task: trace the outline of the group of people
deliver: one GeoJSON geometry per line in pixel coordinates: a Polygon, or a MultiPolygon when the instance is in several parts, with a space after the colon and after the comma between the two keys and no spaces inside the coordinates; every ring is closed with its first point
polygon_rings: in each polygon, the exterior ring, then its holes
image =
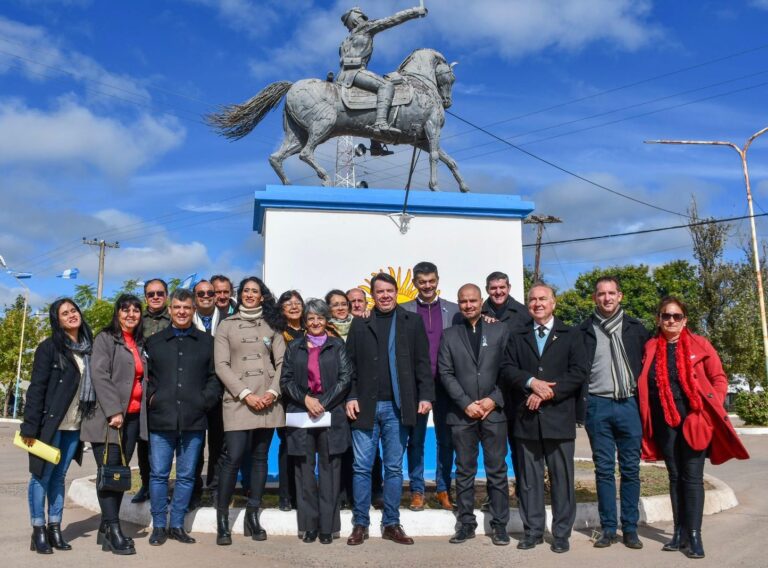
{"type": "MultiPolygon", "coordinates": [[[[553,552],[566,553],[575,519],[574,454],[577,423],[585,425],[593,452],[601,532],[593,545],[599,549],[617,543],[619,527],[626,547],[643,548],[638,533],[641,458],[666,461],[674,521],[673,537],[662,548],[702,559],[703,467],[707,456],[713,464],[748,455],[724,412],[727,378],[711,343],[687,330],[687,309],[682,299],[667,297],[659,304],[655,336],[623,311],[621,285],[615,277],[601,277],[594,285],[595,312],[577,328],[557,320],[555,290],[541,281],[530,286],[526,306],[512,298],[507,274],[495,271],[486,278],[485,291],[471,282],[459,288],[456,303],[438,296],[439,273],[434,263],[420,262],[412,270],[417,299],[399,306],[397,280],[383,272],[371,278],[372,307],[363,289],[332,290],[322,299],[305,300],[293,289],[276,298],[260,277],[246,277],[234,291],[229,278],[219,275],[171,293],[162,279],[146,281],[143,301],[128,293],[117,298],[112,322],[94,338],[75,301],[65,297],[50,305],[51,336],[37,347],[20,436],[30,445],[37,439],[61,449],[61,459],[56,466],[30,454],[29,506],[32,527],[31,550],[44,554],[71,548],[61,534],[65,474],[72,460],[82,460],[82,442],[90,442],[98,467],[129,462],[137,446],[142,487],[133,500],[149,500],[153,525],[149,545],[196,542],[184,529],[185,514],[199,504],[206,437],[208,449],[206,482],[215,496],[218,545],[232,544],[229,510],[239,472],[249,489],[244,522],[245,535],[263,541],[268,535],[260,520],[268,469],[268,452],[276,431],[280,440],[280,509],[296,508],[299,534],[304,542],[329,544],[339,536],[341,502],[351,502],[354,523],[347,545],[362,545],[368,537],[371,504],[382,506],[382,538],[401,544],[413,544],[400,523],[403,458],[407,455],[411,510],[425,509],[424,452],[428,415],[432,412],[436,438],[436,497],[441,508],[457,511],[456,533],[449,540],[456,545],[475,537],[475,477],[480,446],[483,451],[493,544],[507,546],[510,509],[506,459],[510,450],[524,532],[516,547],[524,551],[543,543],[545,528],[545,466],[551,489],[553,552]],[[617,454],[621,481],[620,518],[616,506],[615,465],[617,454]],[[168,500],[168,480],[175,457],[176,473],[172,500],[168,500]],[[450,496],[455,460],[455,506],[450,496]]],[[[121,531],[119,513],[123,492],[101,488],[97,491],[102,517],[97,540],[103,549],[120,555],[135,554],[134,542],[121,531]]]]}

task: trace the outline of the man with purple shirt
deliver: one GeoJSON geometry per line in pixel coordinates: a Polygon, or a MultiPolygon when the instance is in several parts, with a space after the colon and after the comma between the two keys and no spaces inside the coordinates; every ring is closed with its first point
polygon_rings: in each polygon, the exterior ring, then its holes
{"type": "MultiPolygon", "coordinates": [[[[433,407],[434,411],[433,418],[437,448],[436,481],[436,497],[443,509],[452,510],[453,506],[450,499],[451,477],[454,453],[450,429],[446,422],[446,416],[450,405],[450,401],[437,373],[437,358],[443,330],[462,320],[457,304],[438,297],[439,274],[436,265],[430,262],[420,262],[413,267],[412,273],[413,283],[418,291],[417,299],[402,305],[405,310],[417,313],[422,317],[429,342],[429,351],[432,374],[435,380],[436,401],[433,407]]],[[[424,448],[428,419],[428,415],[419,415],[416,426],[411,428],[407,447],[408,469],[411,497],[410,509],[416,511],[424,510],[425,483],[424,478],[424,448]]]]}

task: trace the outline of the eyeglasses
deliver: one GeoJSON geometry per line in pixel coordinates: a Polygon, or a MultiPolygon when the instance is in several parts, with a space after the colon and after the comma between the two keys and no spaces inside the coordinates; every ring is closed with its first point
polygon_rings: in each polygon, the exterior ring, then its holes
{"type": "Polygon", "coordinates": [[[205,291],[198,291],[196,294],[197,297],[200,298],[208,297],[211,298],[215,296],[215,292],[212,290],[209,290],[205,291]]]}
{"type": "Polygon", "coordinates": [[[148,299],[150,298],[159,297],[157,298],[162,298],[166,296],[166,293],[163,291],[149,291],[145,293],[145,295],[148,299]]]}
{"type": "Polygon", "coordinates": [[[660,314],[662,321],[666,321],[673,320],[676,322],[681,322],[685,318],[684,314],[680,313],[665,313],[660,314]]]}
{"type": "Polygon", "coordinates": [[[348,304],[345,302],[341,302],[343,303],[334,303],[330,305],[330,308],[337,308],[348,307],[348,304]]]}
{"type": "Polygon", "coordinates": [[[299,307],[299,308],[303,307],[302,303],[298,301],[292,301],[288,302],[286,302],[282,305],[284,306],[291,307],[299,307]]]}

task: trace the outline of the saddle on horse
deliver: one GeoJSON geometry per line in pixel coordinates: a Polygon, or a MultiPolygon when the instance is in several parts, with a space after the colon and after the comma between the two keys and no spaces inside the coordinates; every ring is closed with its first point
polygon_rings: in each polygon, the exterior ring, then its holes
{"type": "MultiPolygon", "coordinates": [[[[377,93],[352,86],[348,87],[341,84],[341,101],[346,108],[354,110],[358,110],[375,109],[377,105],[377,93]]],[[[399,73],[395,72],[384,76],[393,83],[395,88],[394,97],[390,107],[406,105],[412,101],[413,97],[413,87],[408,83],[404,81],[402,76],[399,73]]]]}

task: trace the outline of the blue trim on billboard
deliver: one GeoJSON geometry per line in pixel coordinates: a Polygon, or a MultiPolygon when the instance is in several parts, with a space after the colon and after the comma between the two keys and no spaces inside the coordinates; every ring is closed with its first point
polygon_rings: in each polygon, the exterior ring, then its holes
{"type": "MultiPolygon", "coordinates": [[[[336,187],[267,185],[265,189],[255,191],[254,230],[262,234],[266,209],[299,210],[317,210],[346,212],[397,213],[402,211],[405,194],[403,190],[340,188],[336,187]]],[[[534,203],[522,200],[518,195],[419,191],[412,190],[409,194],[407,212],[414,215],[453,216],[468,218],[522,219],[534,210],[534,203]]]]}

